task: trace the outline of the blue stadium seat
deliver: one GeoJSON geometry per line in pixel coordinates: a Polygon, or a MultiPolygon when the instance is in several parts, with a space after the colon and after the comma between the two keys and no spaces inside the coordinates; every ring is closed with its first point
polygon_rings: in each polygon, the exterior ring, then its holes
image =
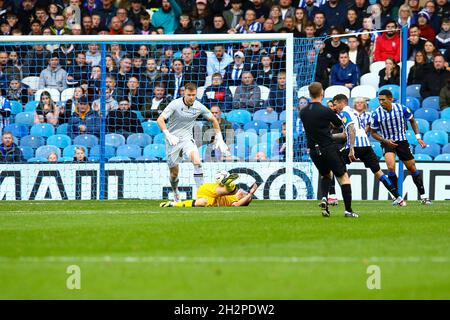
{"type": "Polygon", "coordinates": [[[450,154],[448,153],[443,153],[445,154],[441,154],[436,157],[435,157],[434,161],[439,161],[450,162],[450,154]]]}
{"type": "Polygon", "coordinates": [[[18,114],[19,113],[23,112],[23,107],[21,103],[17,101],[10,101],[11,109],[11,114],[14,115],[18,114]]]}
{"type": "Polygon", "coordinates": [[[68,129],[68,125],[69,124],[65,123],[60,125],[56,128],[56,134],[60,134],[67,135],[68,129]]]}
{"type": "Polygon", "coordinates": [[[26,160],[30,159],[34,157],[34,149],[28,146],[21,146],[20,149],[22,152],[23,158],[26,160]]]}
{"type": "Polygon", "coordinates": [[[124,156],[116,156],[111,158],[107,161],[110,162],[119,162],[126,161],[130,161],[132,160],[128,157],[124,156]]]}
{"type": "Polygon", "coordinates": [[[440,147],[438,144],[434,143],[429,143],[426,148],[423,148],[419,145],[418,144],[415,148],[415,154],[427,154],[433,157],[433,158],[440,154],[440,147]]]}
{"type": "Polygon", "coordinates": [[[63,149],[68,146],[71,145],[72,142],[70,137],[66,135],[62,134],[55,134],[57,135],[50,136],[47,140],[47,145],[52,145],[57,147],[63,149]]]}
{"type": "Polygon", "coordinates": [[[34,158],[30,158],[26,161],[28,162],[31,163],[38,163],[47,162],[47,158],[41,157],[32,157],[34,158]]]}
{"type": "Polygon", "coordinates": [[[273,131],[275,130],[280,131],[282,130],[282,124],[286,121],[282,121],[280,120],[275,122],[274,122],[270,124],[270,130],[273,131]]]}
{"type": "Polygon", "coordinates": [[[17,114],[15,118],[15,123],[18,124],[26,125],[30,127],[30,126],[34,125],[34,112],[22,112],[18,114],[17,114]]]}
{"type": "Polygon", "coordinates": [[[431,161],[434,159],[429,155],[427,154],[423,154],[419,153],[414,155],[416,161],[431,161]]]}
{"type": "Polygon", "coordinates": [[[70,145],[66,147],[65,147],[63,151],[63,156],[66,157],[73,159],[75,155],[75,150],[77,147],[81,147],[84,149],[86,157],[90,156],[89,155],[89,151],[87,147],[86,146],[78,145],[70,145]]]}
{"type": "Polygon", "coordinates": [[[379,102],[378,98],[372,98],[374,99],[370,99],[368,103],[368,107],[370,111],[372,111],[379,107],[379,102]]]}
{"type": "Polygon", "coordinates": [[[73,157],[63,157],[65,156],[61,157],[58,159],[58,162],[71,162],[73,161],[73,157]]]}
{"type": "Polygon", "coordinates": [[[419,84],[413,84],[408,86],[407,85],[406,91],[406,95],[409,97],[414,97],[419,99],[419,100],[423,99],[421,97],[420,91],[421,85],[419,84]]]}
{"type": "Polygon", "coordinates": [[[31,135],[46,137],[48,138],[49,137],[55,134],[55,129],[52,124],[44,123],[41,124],[36,124],[31,127],[30,132],[31,135]]]}
{"type": "Polygon", "coordinates": [[[383,152],[380,142],[377,141],[372,143],[372,147],[375,153],[378,158],[382,158],[383,156],[383,152]]]}
{"type": "Polygon", "coordinates": [[[209,145],[206,144],[202,145],[198,148],[201,159],[201,160],[205,160],[205,158],[206,150],[208,146],[209,145]]]}
{"type": "Polygon", "coordinates": [[[415,134],[413,130],[408,130],[406,131],[406,135],[407,141],[408,141],[410,145],[415,146],[418,144],[417,140],[415,136],[415,134]]]}
{"type": "Polygon", "coordinates": [[[25,105],[24,110],[26,112],[35,112],[36,109],[39,103],[39,101],[30,101],[25,105]]]}
{"type": "Polygon", "coordinates": [[[276,131],[272,131],[274,132],[268,132],[262,135],[261,138],[260,142],[262,143],[266,143],[267,145],[274,146],[277,142],[277,140],[281,137],[281,133],[276,131]]]}
{"type": "MultiPolygon", "coordinates": [[[[390,85],[385,85],[381,87],[378,89],[378,93],[383,90],[389,90],[391,91],[393,96],[395,100],[398,100],[400,97],[400,86],[396,85],[388,84],[390,85]]],[[[408,97],[408,94],[407,95],[408,97]]]]}
{"type": "Polygon", "coordinates": [[[442,149],[442,153],[450,153],[450,143],[447,143],[442,149]]]}
{"type": "Polygon", "coordinates": [[[150,135],[143,133],[138,133],[128,136],[127,140],[127,144],[132,145],[137,145],[141,147],[144,147],[152,143],[152,138],[150,135]]]}
{"type": "Polygon", "coordinates": [[[433,121],[432,126],[432,130],[442,130],[448,133],[450,133],[450,120],[440,119],[436,119],[438,120],[433,121]]]}
{"type": "Polygon", "coordinates": [[[151,144],[144,148],[144,152],[143,153],[144,156],[153,157],[163,160],[167,159],[166,158],[166,146],[163,144],[151,144]]]}
{"type": "Polygon", "coordinates": [[[242,132],[237,134],[236,137],[236,144],[240,146],[252,146],[257,144],[258,142],[258,137],[256,133],[251,131],[245,131],[247,132],[242,132]]]}
{"type": "Polygon", "coordinates": [[[26,146],[36,149],[44,145],[45,145],[45,140],[43,137],[39,136],[31,135],[27,135],[29,136],[22,137],[20,140],[20,146],[26,146]]]}
{"type": "Polygon", "coordinates": [[[231,154],[233,157],[238,158],[243,161],[248,160],[248,149],[246,145],[231,144],[229,147],[231,154]]]}
{"type": "Polygon", "coordinates": [[[114,133],[110,133],[105,135],[105,145],[109,145],[114,147],[116,148],[120,146],[125,144],[125,138],[123,135],[114,133]]]}
{"type": "MultiPolygon", "coordinates": [[[[423,134],[430,130],[430,125],[428,121],[423,119],[417,119],[417,118],[415,119],[417,123],[419,128],[419,131],[422,135],[423,134]]],[[[412,128],[410,122],[408,122],[408,129],[411,130],[412,130],[412,128]]]]}
{"type": "Polygon", "coordinates": [[[441,112],[441,119],[450,120],[450,108],[447,108],[445,109],[441,112]]]}
{"type": "Polygon", "coordinates": [[[413,112],[414,112],[419,109],[421,104],[420,105],[420,100],[414,97],[406,97],[406,101],[405,105],[413,112]]]}
{"type": "Polygon", "coordinates": [[[161,131],[156,121],[145,121],[147,122],[143,122],[142,125],[144,133],[145,133],[153,137],[160,133],[161,133],[161,131]]]}
{"type": "Polygon", "coordinates": [[[134,159],[137,158],[142,155],[142,151],[140,146],[136,145],[128,144],[126,145],[125,145],[118,147],[116,152],[116,156],[122,156],[132,158],[134,159]]]}
{"type": "Polygon", "coordinates": [[[283,111],[279,114],[279,120],[285,122],[286,118],[286,112],[285,110],[283,111]]]}
{"type": "Polygon", "coordinates": [[[91,148],[96,145],[98,144],[98,139],[96,136],[88,134],[82,134],[77,136],[73,139],[73,143],[76,145],[80,145],[85,146],[89,148],[91,148]]]}
{"type": "Polygon", "coordinates": [[[45,145],[46,146],[42,146],[36,149],[35,156],[36,157],[42,157],[46,159],[50,153],[56,153],[58,157],[58,159],[61,155],[61,150],[57,147],[53,146],[49,146],[45,145]]]}
{"type": "MultiPolygon", "coordinates": [[[[97,146],[92,147],[90,151],[90,154],[89,159],[92,160],[99,160],[100,158],[100,145],[95,145],[97,146]]],[[[105,158],[108,159],[109,159],[115,156],[116,155],[116,151],[114,147],[109,145],[105,145],[105,158]]]]}
{"type": "Polygon", "coordinates": [[[432,143],[436,143],[442,145],[444,145],[448,143],[448,136],[447,132],[440,130],[432,130],[425,133],[423,139],[427,144],[432,143]]]}
{"type": "Polygon", "coordinates": [[[431,109],[426,109],[422,108],[414,112],[414,117],[417,119],[423,119],[428,121],[431,122],[439,118],[439,113],[437,110],[431,109]]]}
{"type": "Polygon", "coordinates": [[[274,122],[278,121],[278,113],[275,111],[269,113],[265,110],[259,110],[255,112],[253,116],[253,121],[262,121],[266,123],[270,124],[274,122]]]}
{"type": "Polygon", "coordinates": [[[141,161],[157,161],[157,158],[153,157],[143,156],[139,156],[141,157],[136,158],[136,160],[141,161]]]}
{"type": "Polygon", "coordinates": [[[272,156],[272,147],[268,145],[265,143],[261,143],[251,147],[250,158],[251,159],[255,158],[257,153],[261,151],[265,153],[266,157],[269,158],[272,156]]]}
{"type": "Polygon", "coordinates": [[[136,114],[138,119],[141,123],[145,121],[145,118],[143,117],[141,112],[137,110],[133,110],[135,111],[131,111],[136,114]]]}
{"type": "Polygon", "coordinates": [[[3,129],[3,132],[11,132],[14,137],[21,138],[27,135],[28,135],[28,127],[25,125],[18,124],[16,123],[12,123],[14,124],[10,124],[6,125],[3,129]]]}
{"type": "Polygon", "coordinates": [[[251,121],[253,122],[246,123],[244,126],[244,130],[247,131],[253,131],[257,133],[258,134],[262,133],[261,131],[267,132],[268,130],[268,126],[265,122],[257,121],[251,121]]]}
{"type": "Polygon", "coordinates": [[[227,120],[234,123],[243,124],[250,122],[252,117],[250,112],[246,110],[242,109],[236,109],[238,110],[233,110],[227,113],[227,120]]]}
{"type": "Polygon", "coordinates": [[[422,108],[440,110],[439,101],[439,96],[429,96],[422,101],[422,108]]]}
{"type": "Polygon", "coordinates": [[[159,133],[161,134],[156,135],[153,140],[153,143],[156,144],[165,144],[166,142],[165,136],[164,133],[159,133]]]}

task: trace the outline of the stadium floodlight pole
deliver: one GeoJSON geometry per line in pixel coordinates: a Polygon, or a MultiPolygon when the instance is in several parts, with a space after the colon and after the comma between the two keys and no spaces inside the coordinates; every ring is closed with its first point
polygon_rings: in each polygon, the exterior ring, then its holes
{"type": "Polygon", "coordinates": [[[100,65],[101,69],[101,79],[100,108],[100,117],[101,121],[100,126],[100,148],[99,171],[99,200],[105,200],[106,177],[105,176],[105,145],[106,123],[106,119],[107,115],[106,108],[106,51],[107,47],[105,43],[100,43],[101,53],[101,61],[100,65]]]}
{"type": "Polygon", "coordinates": [[[293,144],[294,136],[293,127],[294,123],[293,116],[294,111],[293,98],[294,71],[294,39],[292,33],[288,33],[289,36],[286,39],[286,109],[286,155],[285,159],[286,173],[286,179],[285,200],[293,200],[293,163],[293,144]]]}
{"type": "MultiPolygon", "coordinates": [[[[408,44],[408,29],[407,24],[401,28],[401,69],[400,92],[400,101],[402,105],[406,105],[406,98],[407,76],[407,64],[408,56],[407,52],[408,44]]],[[[398,191],[401,197],[403,193],[403,186],[404,174],[403,172],[404,168],[403,162],[399,160],[398,188],[398,191]]]]}

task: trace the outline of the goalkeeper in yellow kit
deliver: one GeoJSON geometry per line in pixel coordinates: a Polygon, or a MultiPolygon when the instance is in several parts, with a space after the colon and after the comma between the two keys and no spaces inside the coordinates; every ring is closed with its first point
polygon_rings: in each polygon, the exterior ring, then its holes
{"type": "Polygon", "coordinates": [[[211,207],[216,206],[220,207],[241,206],[248,206],[252,200],[254,194],[257,189],[256,182],[251,188],[249,192],[247,192],[241,189],[238,190],[234,183],[234,182],[239,176],[235,173],[227,175],[220,183],[204,183],[198,188],[196,200],[187,200],[179,202],[167,201],[161,203],[159,207],[211,207]]]}

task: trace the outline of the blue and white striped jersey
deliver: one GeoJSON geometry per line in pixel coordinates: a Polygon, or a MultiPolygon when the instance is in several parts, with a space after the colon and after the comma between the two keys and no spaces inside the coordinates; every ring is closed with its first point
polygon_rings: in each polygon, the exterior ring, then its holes
{"type": "Polygon", "coordinates": [[[348,126],[353,123],[355,132],[355,147],[370,147],[371,145],[368,137],[365,131],[365,127],[363,126],[360,118],[357,112],[353,109],[346,105],[339,114],[342,120],[344,128],[346,132],[347,137],[346,148],[350,147],[348,130],[348,126]]]}
{"type": "Polygon", "coordinates": [[[251,32],[260,33],[262,30],[262,25],[260,22],[256,21],[255,21],[246,27],[243,27],[239,25],[235,26],[237,27],[235,28],[238,33],[245,34],[251,32]]]}
{"type": "Polygon", "coordinates": [[[365,128],[368,126],[366,125],[370,125],[370,121],[371,113],[367,111],[360,113],[359,116],[361,123],[362,127],[365,128]]]}
{"type": "Polygon", "coordinates": [[[414,117],[410,109],[400,104],[394,103],[392,105],[392,110],[390,111],[385,110],[382,106],[380,106],[372,112],[370,122],[371,128],[378,130],[378,133],[385,139],[391,139],[395,141],[402,141],[407,140],[406,135],[407,125],[407,121],[414,117]]]}
{"type": "MultiPolygon", "coordinates": [[[[0,96],[0,110],[7,111],[11,111],[11,106],[10,101],[6,98],[2,96],[0,96]]],[[[9,118],[4,118],[1,114],[0,117],[0,129],[6,126],[9,122],[9,118]]]]}

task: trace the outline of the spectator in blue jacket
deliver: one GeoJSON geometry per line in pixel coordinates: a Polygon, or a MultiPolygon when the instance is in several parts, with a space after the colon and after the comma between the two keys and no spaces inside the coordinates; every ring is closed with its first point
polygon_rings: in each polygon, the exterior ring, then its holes
{"type": "Polygon", "coordinates": [[[339,55],[339,63],[333,65],[331,71],[331,85],[342,85],[350,89],[358,85],[359,77],[360,73],[359,69],[357,65],[350,61],[348,51],[342,51],[339,55]]]}
{"type": "Polygon", "coordinates": [[[232,107],[232,100],[233,100],[231,92],[228,86],[224,85],[222,75],[219,73],[214,73],[212,76],[212,85],[205,88],[205,90],[201,100],[202,103],[210,109],[213,105],[219,106],[222,111],[225,112],[231,111],[232,107]]]}
{"type": "Polygon", "coordinates": [[[89,134],[96,135],[98,138],[100,131],[100,118],[98,114],[90,108],[87,96],[83,96],[78,100],[78,104],[68,123],[68,135],[73,138],[81,134],[89,134]]]}
{"type": "Polygon", "coordinates": [[[327,21],[328,26],[333,26],[337,27],[339,26],[343,26],[345,22],[347,14],[347,8],[346,4],[342,1],[336,0],[330,0],[324,4],[320,6],[320,10],[325,14],[327,21]]]}

